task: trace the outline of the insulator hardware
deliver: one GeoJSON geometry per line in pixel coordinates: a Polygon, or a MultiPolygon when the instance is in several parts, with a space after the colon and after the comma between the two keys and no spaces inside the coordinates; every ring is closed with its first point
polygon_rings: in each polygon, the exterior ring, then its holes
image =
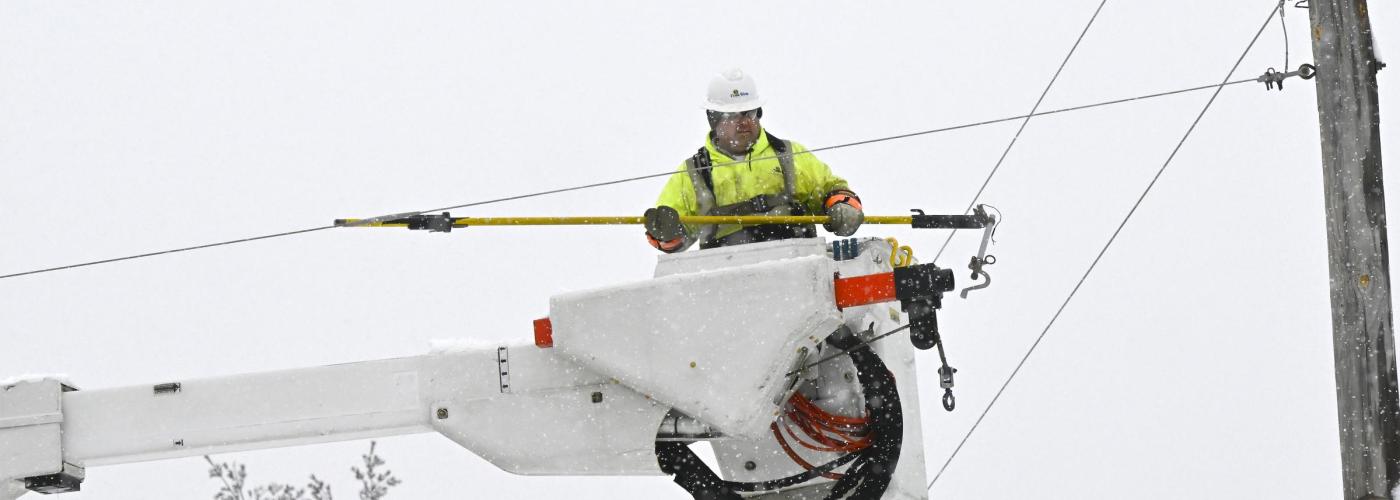
{"type": "Polygon", "coordinates": [[[1295,76],[1299,77],[1305,80],[1313,78],[1316,73],[1316,67],[1306,63],[1299,66],[1298,70],[1286,72],[1279,72],[1271,67],[1266,70],[1264,74],[1257,78],[1256,81],[1263,82],[1266,86],[1266,90],[1273,90],[1276,84],[1278,90],[1283,90],[1283,81],[1287,78],[1295,76]]]}

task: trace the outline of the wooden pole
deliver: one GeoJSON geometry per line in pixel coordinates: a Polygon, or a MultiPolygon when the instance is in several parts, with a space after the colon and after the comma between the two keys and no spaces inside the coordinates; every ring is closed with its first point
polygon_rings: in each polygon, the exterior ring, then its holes
{"type": "Polygon", "coordinates": [[[1374,57],[1371,29],[1365,0],[1310,0],[1309,7],[1314,59],[1317,69],[1316,87],[1321,135],[1328,242],[1336,387],[1345,499],[1389,498],[1400,477],[1400,404],[1397,398],[1396,352],[1393,333],[1380,138],[1376,72],[1381,68],[1374,57]]]}

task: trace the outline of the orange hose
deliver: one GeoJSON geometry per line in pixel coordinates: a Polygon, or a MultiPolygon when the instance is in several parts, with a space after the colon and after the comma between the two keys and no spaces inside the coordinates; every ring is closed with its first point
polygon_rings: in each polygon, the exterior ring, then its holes
{"type": "Polygon", "coordinates": [[[795,393],[791,400],[794,406],[802,412],[815,418],[824,423],[836,425],[864,426],[869,420],[864,417],[850,417],[832,414],[822,409],[803,396],[799,393],[795,393]]]}
{"type": "MultiPolygon", "coordinates": [[[[776,422],[770,424],[770,428],[781,447],[788,456],[791,459],[800,466],[809,471],[815,467],[805,460],[792,449],[783,437],[777,426],[776,422]]],[[[825,478],[834,480],[838,480],[844,477],[844,474],[832,472],[826,472],[821,474],[825,478]]]]}
{"type": "MultiPolygon", "coordinates": [[[[784,428],[793,441],[806,448],[820,452],[849,453],[857,452],[870,446],[871,440],[866,428],[868,417],[851,417],[833,414],[822,409],[799,393],[795,393],[790,399],[788,407],[781,418],[784,428]],[[810,443],[792,428],[800,429],[802,434],[815,443],[810,443]]],[[[790,445],[775,420],[770,426],[775,438],[788,457],[806,470],[812,470],[814,466],[801,457],[790,445]]],[[[827,472],[821,475],[826,478],[836,480],[845,476],[840,473],[827,472]]]]}

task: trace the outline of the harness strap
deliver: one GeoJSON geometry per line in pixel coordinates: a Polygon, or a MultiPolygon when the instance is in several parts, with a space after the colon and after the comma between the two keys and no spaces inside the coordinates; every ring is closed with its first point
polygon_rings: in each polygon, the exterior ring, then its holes
{"type": "Polygon", "coordinates": [[[796,173],[793,158],[790,152],[790,145],[788,142],[769,135],[770,143],[778,154],[778,159],[782,172],[784,183],[784,194],[795,202],[796,182],[796,173]]]}
{"type": "MultiPolygon", "coordinates": [[[[776,152],[783,179],[783,191],[778,194],[766,194],[728,205],[718,206],[714,192],[712,163],[707,149],[701,146],[697,154],[687,161],[687,170],[695,190],[698,212],[702,215],[752,215],[756,214],[779,215],[801,215],[805,212],[796,198],[796,170],[788,141],[782,140],[765,131],[768,136],[770,147],[776,152]]],[[[696,239],[702,243],[702,248],[718,246],[721,242],[714,237],[718,231],[718,225],[704,225],[696,239]]],[[[732,241],[731,244],[770,239],[771,235],[762,238],[740,237],[741,241],[732,241]]],[[[815,232],[798,229],[793,235],[815,236],[815,232]]],[[[769,228],[763,232],[773,233],[775,229],[769,228]]]]}
{"type": "MultiPolygon", "coordinates": [[[[702,215],[710,215],[714,209],[716,201],[712,188],[712,163],[706,148],[701,147],[695,156],[686,161],[688,174],[694,187],[698,212],[702,215]]],[[[699,234],[694,239],[703,242],[707,242],[711,240],[718,229],[717,225],[710,224],[701,226],[699,234]]],[[[692,242],[686,242],[684,246],[688,246],[692,242]]]]}

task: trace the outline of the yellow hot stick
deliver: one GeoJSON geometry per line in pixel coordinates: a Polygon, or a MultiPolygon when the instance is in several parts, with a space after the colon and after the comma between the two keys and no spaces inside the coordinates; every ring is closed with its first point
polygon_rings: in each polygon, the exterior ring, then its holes
{"type": "MultiPolygon", "coordinates": [[[[452,227],[490,226],[535,226],[558,225],[638,225],[644,223],[644,218],[640,216],[570,216],[568,217],[461,217],[453,218],[452,227]]],[[[765,224],[825,224],[828,220],[828,216],[680,216],[681,223],[697,225],[724,224],[758,225],[765,224]]],[[[337,226],[376,227],[407,227],[408,224],[400,222],[382,222],[358,223],[364,219],[339,219],[335,221],[337,226]]],[[[912,223],[912,216],[865,216],[864,224],[897,224],[908,225],[912,223]]]]}

